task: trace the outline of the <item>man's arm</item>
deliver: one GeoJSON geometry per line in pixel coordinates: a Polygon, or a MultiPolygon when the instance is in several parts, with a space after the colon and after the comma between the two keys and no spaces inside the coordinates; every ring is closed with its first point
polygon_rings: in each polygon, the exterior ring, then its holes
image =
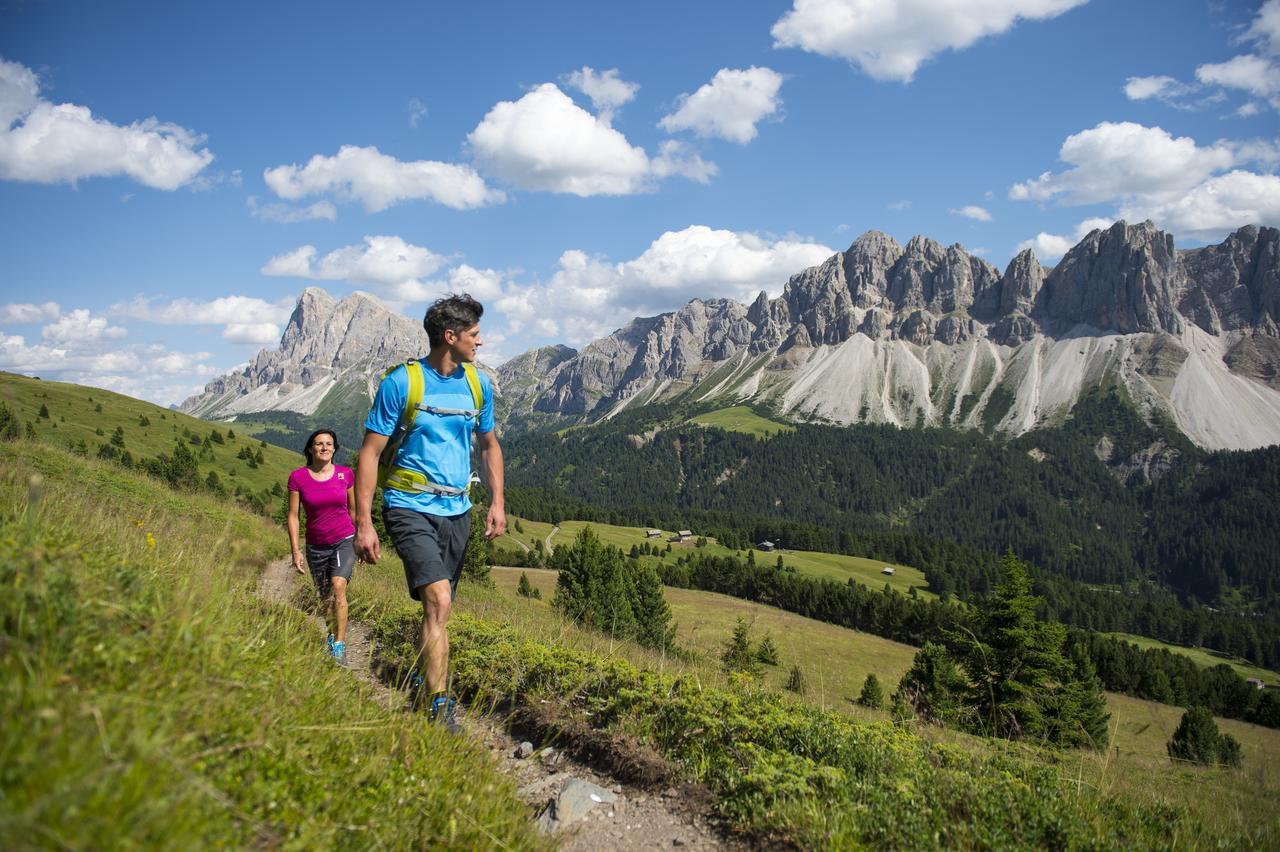
{"type": "Polygon", "coordinates": [[[380,555],[380,543],[372,521],[372,501],[377,482],[377,471],[379,458],[390,437],[366,430],[363,442],[358,455],[355,488],[355,523],[356,527],[355,548],[358,555],[370,564],[376,563],[380,555]]]}
{"type": "Polygon", "coordinates": [[[504,499],[504,476],[502,452],[495,431],[481,433],[477,435],[482,477],[491,494],[491,503],[487,514],[485,534],[486,539],[493,539],[504,534],[506,527],[504,499]]]}

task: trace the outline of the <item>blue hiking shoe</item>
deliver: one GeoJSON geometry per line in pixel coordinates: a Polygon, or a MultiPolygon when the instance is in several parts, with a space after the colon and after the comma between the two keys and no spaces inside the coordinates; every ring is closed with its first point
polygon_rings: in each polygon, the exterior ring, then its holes
{"type": "Polygon", "coordinates": [[[339,665],[345,665],[345,643],[341,641],[334,641],[332,647],[332,655],[335,661],[339,665]]]}
{"type": "Polygon", "coordinates": [[[429,713],[429,723],[442,725],[450,734],[460,734],[463,729],[456,716],[456,702],[453,698],[446,695],[437,695],[431,702],[429,713]]]}
{"type": "Polygon", "coordinates": [[[407,680],[406,687],[411,709],[418,710],[426,706],[430,696],[426,689],[423,675],[417,671],[412,671],[407,680]]]}

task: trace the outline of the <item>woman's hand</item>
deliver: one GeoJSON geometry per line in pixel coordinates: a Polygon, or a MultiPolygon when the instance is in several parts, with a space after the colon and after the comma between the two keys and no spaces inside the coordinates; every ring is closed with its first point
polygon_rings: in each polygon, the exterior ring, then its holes
{"type": "Polygon", "coordinates": [[[298,550],[294,550],[292,554],[292,563],[298,574],[305,574],[302,555],[298,550]]]}

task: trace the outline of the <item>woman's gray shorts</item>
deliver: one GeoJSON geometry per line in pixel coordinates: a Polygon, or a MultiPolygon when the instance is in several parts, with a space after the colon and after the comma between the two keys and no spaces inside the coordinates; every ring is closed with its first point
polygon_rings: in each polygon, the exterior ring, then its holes
{"type": "Polygon", "coordinates": [[[349,582],[351,578],[356,561],[354,549],[354,535],[329,545],[306,545],[306,560],[314,583],[321,597],[326,598],[330,594],[332,578],[339,577],[349,582]]]}
{"type": "Polygon", "coordinates": [[[461,572],[470,531],[471,515],[469,511],[456,516],[439,516],[401,508],[386,508],[383,513],[384,525],[404,566],[410,596],[416,600],[420,599],[418,590],[422,587],[441,580],[448,580],[451,585],[451,594],[456,595],[456,588],[461,572]]]}

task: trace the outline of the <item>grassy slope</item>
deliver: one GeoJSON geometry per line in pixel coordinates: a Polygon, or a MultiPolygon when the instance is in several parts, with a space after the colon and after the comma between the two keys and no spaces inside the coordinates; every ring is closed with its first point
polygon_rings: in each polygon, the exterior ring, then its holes
{"type": "MultiPolygon", "coordinates": [[[[175,439],[180,439],[184,428],[203,438],[215,430],[225,435],[235,424],[214,424],[133,398],[103,390],[64,383],[46,381],[0,372],[0,400],[16,413],[19,420],[32,423],[40,441],[56,446],[67,447],[80,440],[86,441],[91,455],[96,455],[98,446],[108,442],[117,425],[124,429],[125,447],[137,459],[172,452],[175,439]],[[50,416],[47,420],[37,416],[42,404],[47,406],[50,416]],[[143,415],[151,421],[148,427],[139,426],[143,415]],[[102,406],[102,412],[94,411],[97,404],[102,406]],[[95,434],[100,427],[104,435],[95,434]]],[[[269,444],[248,440],[242,429],[236,439],[213,445],[214,462],[200,461],[201,478],[214,469],[229,492],[238,485],[251,492],[262,493],[278,483],[283,488],[289,472],[305,463],[301,452],[292,453],[269,444]],[[252,469],[236,455],[246,444],[263,453],[264,464],[252,469]]],[[[190,444],[192,451],[198,453],[199,447],[190,444]]]]}
{"type": "Polygon", "coordinates": [[[1258,678],[1270,685],[1280,684],[1280,672],[1258,667],[1238,658],[1231,658],[1209,649],[1187,647],[1166,643],[1158,640],[1126,633],[1111,633],[1107,635],[1132,643],[1144,649],[1152,648],[1161,649],[1187,657],[1201,667],[1209,668],[1226,663],[1243,678],[1258,678]]]}
{"type": "Polygon", "coordinates": [[[208,497],[176,493],[144,476],[38,443],[0,444],[0,612],[4,629],[0,673],[0,848],[245,847],[323,848],[342,847],[535,846],[510,782],[498,775],[482,751],[425,725],[421,717],[378,707],[367,688],[323,658],[321,634],[296,609],[263,603],[254,592],[263,561],[283,555],[283,532],[262,519],[208,497]]]}
{"type": "Polygon", "coordinates": [[[695,424],[714,427],[730,431],[753,435],[757,437],[767,437],[778,433],[795,431],[795,426],[775,421],[759,416],[747,406],[734,406],[698,415],[690,421],[695,424]]]}
{"type": "MultiPolygon", "coordinates": [[[[1240,740],[1246,758],[1243,772],[1176,767],[1167,760],[1165,745],[1180,721],[1182,709],[1108,692],[1115,752],[1108,751],[1103,757],[1069,752],[1066,759],[1086,780],[1140,801],[1177,801],[1224,830],[1250,825],[1280,830],[1269,804],[1280,796],[1280,731],[1232,720],[1218,719],[1219,728],[1240,740]],[[1151,785],[1153,775],[1160,775],[1163,785],[1151,785]]],[[[791,666],[799,663],[809,683],[808,700],[861,721],[885,720],[888,714],[853,705],[867,674],[874,673],[889,693],[910,666],[916,648],[724,595],[668,588],[664,591],[677,625],[677,644],[695,651],[702,659],[690,665],[704,681],[722,681],[716,660],[739,617],[751,622],[753,640],[770,634],[779,647],[780,665],[765,672],[764,684],[780,691],[791,666]]],[[[527,569],[523,572],[543,594],[543,602],[521,601],[527,608],[545,610],[550,621],[549,603],[554,595],[556,572],[527,569]]],[[[927,736],[985,753],[985,742],[956,732],[933,730],[927,736]]],[[[500,589],[513,595],[522,569],[495,568],[492,573],[500,589]]]]}
{"type": "MultiPolygon", "coordinates": [[[[936,595],[924,590],[926,582],[923,572],[909,566],[895,565],[895,576],[882,575],[881,570],[891,563],[852,556],[805,551],[784,550],[767,553],[757,550],[754,557],[763,564],[773,564],[780,555],[787,566],[793,567],[801,574],[843,582],[851,578],[874,589],[880,589],[887,585],[905,594],[914,585],[922,598],[931,599],[936,595]]],[[[552,545],[570,544],[581,530],[589,524],[604,543],[629,551],[632,546],[648,542],[665,548],[670,531],[664,531],[664,538],[656,541],[646,538],[646,529],[582,521],[564,521],[551,540],[552,545]]],[[[534,538],[547,538],[552,526],[521,519],[524,534],[515,533],[513,515],[507,538],[497,539],[497,546],[507,548],[519,547],[513,541],[516,537],[532,548],[534,538]]],[[[739,553],[711,541],[704,548],[696,548],[693,542],[673,544],[670,559],[683,555],[702,554],[714,556],[738,555],[739,553]]],[[[650,561],[657,561],[652,557],[645,557],[650,561]]]]}

